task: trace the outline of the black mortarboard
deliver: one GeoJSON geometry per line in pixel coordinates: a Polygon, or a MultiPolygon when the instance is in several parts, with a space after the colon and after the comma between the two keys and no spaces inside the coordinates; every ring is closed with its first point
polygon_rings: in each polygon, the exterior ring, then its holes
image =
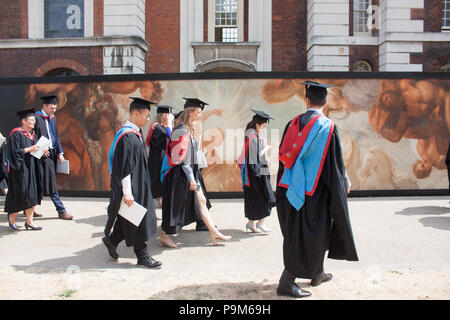
{"type": "Polygon", "coordinates": [[[327,88],[334,87],[334,85],[326,84],[313,81],[309,80],[302,82],[301,83],[305,85],[306,89],[306,97],[307,97],[316,103],[321,104],[325,103],[327,94],[328,94],[327,89],[327,88]]]}
{"type": "Polygon", "coordinates": [[[172,111],[173,107],[165,105],[158,105],[157,112],[158,113],[172,113],[172,111]]]}
{"type": "Polygon", "coordinates": [[[43,104],[52,104],[57,105],[57,96],[55,95],[52,95],[48,96],[43,96],[39,98],[42,100],[43,104]]]}
{"type": "Polygon", "coordinates": [[[251,112],[252,110],[255,114],[254,117],[257,117],[261,119],[262,120],[266,120],[264,121],[269,122],[270,119],[274,120],[274,118],[273,118],[269,115],[263,111],[262,111],[251,109],[251,112]]]}
{"type": "Polygon", "coordinates": [[[133,100],[130,104],[130,110],[131,108],[136,109],[145,109],[150,110],[151,104],[157,104],[154,102],[150,101],[137,97],[129,97],[130,99],[134,99],[133,100]]]}
{"type": "Polygon", "coordinates": [[[326,84],[313,81],[309,80],[301,82],[302,85],[303,83],[306,87],[306,89],[309,89],[311,85],[312,86],[314,87],[325,88],[334,87],[334,85],[326,84]]]}
{"type": "Polygon", "coordinates": [[[207,106],[208,104],[196,98],[182,98],[186,100],[184,107],[184,109],[192,107],[198,107],[202,109],[203,110],[206,104],[207,106]]]}
{"type": "Polygon", "coordinates": [[[22,111],[18,111],[16,114],[20,119],[24,119],[30,116],[34,116],[35,114],[35,109],[33,108],[29,109],[23,110],[22,111]]]}

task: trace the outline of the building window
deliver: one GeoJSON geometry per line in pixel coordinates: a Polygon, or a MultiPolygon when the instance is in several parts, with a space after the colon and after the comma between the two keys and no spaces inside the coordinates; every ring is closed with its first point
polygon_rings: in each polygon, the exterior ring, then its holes
{"type": "Polygon", "coordinates": [[[61,38],[80,37],[84,37],[84,0],[45,0],[44,5],[44,34],[45,38],[61,38]]]}
{"type": "Polygon", "coordinates": [[[450,0],[443,0],[443,4],[442,21],[442,28],[450,30],[450,0]]]}
{"type": "Polygon", "coordinates": [[[369,34],[370,32],[368,25],[369,14],[368,11],[369,6],[371,6],[371,0],[354,0],[353,3],[353,30],[355,34],[369,34]]]}
{"type": "Polygon", "coordinates": [[[355,72],[368,72],[372,71],[372,67],[370,63],[368,61],[364,60],[358,60],[353,66],[352,71],[355,72]]]}
{"type": "Polygon", "coordinates": [[[237,42],[238,40],[237,24],[238,8],[238,0],[215,0],[215,42],[237,42]]]}
{"type": "Polygon", "coordinates": [[[227,43],[234,42],[240,42],[244,41],[244,28],[243,24],[244,6],[244,0],[208,0],[208,42],[223,42],[227,43]]]}

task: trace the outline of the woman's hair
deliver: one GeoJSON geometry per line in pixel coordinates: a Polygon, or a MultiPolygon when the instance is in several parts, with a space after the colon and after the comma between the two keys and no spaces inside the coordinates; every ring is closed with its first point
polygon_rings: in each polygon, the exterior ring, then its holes
{"type": "Polygon", "coordinates": [[[159,124],[163,123],[162,114],[163,113],[157,113],[154,119],[153,123],[159,123],[159,124]]]}
{"type": "Polygon", "coordinates": [[[247,125],[245,131],[246,132],[250,129],[256,130],[256,124],[260,124],[259,125],[263,124],[267,122],[267,119],[261,119],[263,118],[256,116],[258,115],[254,115],[252,119],[247,125]]]}
{"type": "Polygon", "coordinates": [[[194,131],[194,129],[189,123],[189,118],[191,113],[195,111],[197,107],[188,107],[190,108],[186,108],[179,117],[179,121],[183,123],[190,132],[192,135],[194,131]]]}

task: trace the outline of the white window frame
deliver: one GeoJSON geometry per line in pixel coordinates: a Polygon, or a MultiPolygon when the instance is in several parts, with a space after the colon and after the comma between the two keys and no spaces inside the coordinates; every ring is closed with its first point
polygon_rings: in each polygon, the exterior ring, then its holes
{"type": "MultiPolygon", "coordinates": [[[[45,39],[45,23],[44,0],[28,0],[28,34],[30,39],[45,39]]],[[[93,37],[94,33],[94,0],[84,0],[84,37],[93,37]]]]}
{"type": "Polygon", "coordinates": [[[353,6],[352,10],[353,14],[353,34],[356,35],[364,35],[362,36],[372,35],[372,30],[368,28],[368,22],[370,14],[367,11],[368,8],[371,8],[372,4],[372,0],[354,0],[353,2],[353,6]],[[361,13],[363,16],[367,15],[367,18],[365,22],[363,21],[362,27],[363,26],[367,27],[367,31],[359,31],[359,27],[362,25],[358,22],[357,24],[357,17],[359,20],[361,13]],[[367,8],[364,10],[356,9],[358,3],[358,7],[361,2],[367,2],[367,8]]]}
{"type": "Polygon", "coordinates": [[[446,30],[450,31],[450,18],[444,18],[446,17],[446,13],[448,12],[450,16],[450,0],[443,0],[442,17],[442,30],[446,30]]]}
{"type": "MultiPolygon", "coordinates": [[[[216,29],[215,20],[215,0],[208,0],[208,42],[215,42],[215,27],[216,29]]],[[[237,30],[238,42],[244,42],[244,0],[237,0],[237,30]]],[[[221,42],[224,43],[229,43],[227,42],[221,42]]]]}

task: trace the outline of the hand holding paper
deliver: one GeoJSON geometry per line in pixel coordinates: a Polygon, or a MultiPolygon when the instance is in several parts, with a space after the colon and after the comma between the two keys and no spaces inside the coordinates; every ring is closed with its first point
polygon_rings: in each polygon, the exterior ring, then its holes
{"type": "Polygon", "coordinates": [[[35,157],[39,159],[41,158],[45,150],[51,147],[51,143],[50,140],[43,136],[42,135],[37,144],[35,145],[39,147],[39,150],[31,152],[31,154],[35,157]]]}
{"type": "Polygon", "coordinates": [[[147,209],[139,204],[135,201],[133,201],[133,203],[129,208],[128,205],[123,201],[121,201],[120,209],[119,210],[118,214],[133,224],[137,227],[139,226],[147,211],[147,209]]]}

